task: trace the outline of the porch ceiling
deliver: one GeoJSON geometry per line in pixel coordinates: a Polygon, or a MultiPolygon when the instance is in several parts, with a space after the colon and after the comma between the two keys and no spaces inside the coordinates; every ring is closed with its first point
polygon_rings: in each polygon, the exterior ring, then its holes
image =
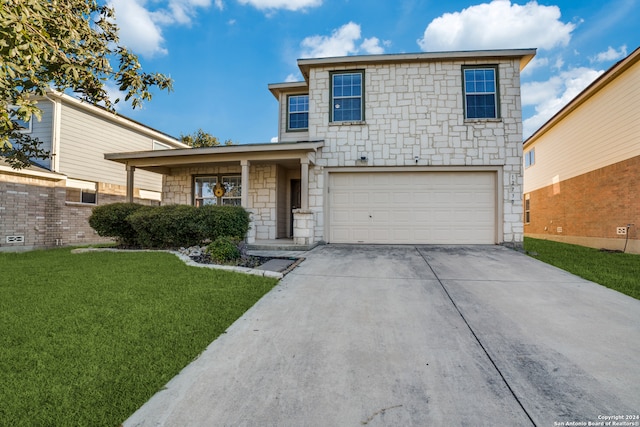
{"type": "Polygon", "coordinates": [[[192,167],[212,165],[220,166],[227,165],[236,165],[245,160],[252,164],[261,163],[276,163],[288,168],[294,168],[299,167],[301,159],[308,159],[313,165],[316,151],[324,145],[324,141],[304,141],[306,142],[286,143],[251,144],[188,149],[178,149],[151,151],[116,153],[108,153],[104,155],[105,159],[117,162],[143,170],[162,173],[169,173],[172,167],[192,167]]]}

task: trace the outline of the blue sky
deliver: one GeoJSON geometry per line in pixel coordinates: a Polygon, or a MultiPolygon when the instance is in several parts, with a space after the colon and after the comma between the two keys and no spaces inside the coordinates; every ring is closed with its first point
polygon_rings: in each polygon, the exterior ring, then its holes
{"type": "Polygon", "coordinates": [[[525,138],[602,73],[640,45],[640,0],[595,1],[591,0],[518,1],[366,0],[107,0],[115,9],[122,43],[139,54],[144,71],[165,73],[174,79],[174,92],[159,92],[141,109],[133,110],[119,103],[118,112],[171,135],[191,134],[200,128],[224,141],[230,139],[237,143],[271,142],[277,135],[277,101],[266,88],[269,83],[303,80],[295,63],[298,58],[391,53],[403,53],[482,49],[537,48],[538,54],[522,74],[523,123],[525,138]]]}

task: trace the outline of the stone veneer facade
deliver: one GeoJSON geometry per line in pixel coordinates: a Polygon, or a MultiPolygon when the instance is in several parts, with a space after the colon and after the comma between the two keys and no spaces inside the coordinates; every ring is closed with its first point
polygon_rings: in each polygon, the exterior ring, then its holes
{"type": "MultiPolygon", "coordinates": [[[[276,164],[256,164],[249,167],[249,209],[247,209],[251,214],[251,226],[248,237],[248,241],[276,239],[276,224],[277,212],[276,208],[278,169],[276,164]]],[[[177,204],[193,204],[193,180],[194,176],[221,175],[241,175],[241,166],[212,166],[173,168],[171,174],[164,176],[163,193],[162,197],[164,205],[177,204]]]]}
{"type": "MultiPolygon", "coordinates": [[[[522,131],[520,89],[520,57],[482,60],[469,59],[461,60],[446,59],[403,63],[367,63],[348,66],[334,64],[316,65],[309,68],[308,84],[309,104],[309,132],[287,132],[282,119],[287,113],[286,96],[280,97],[280,141],[292,143],[301,138],[312,141],[321,140],[324,145],[309,161],[308,209],[296,211],[293,227],[295,243],[311,244],[326,240],[325,223],[327,188],[329,173],[346,168],[359,168],[365,172],[383,168],[390,172],[406,170],[430,171],[439,170],[472,171],[485,170],[497,173],[498,242],[520,246],[523,240],[522,203],[522,131]],[[463,106],[462,67],[476,65],[498,66],[500,118],[489,120],[465,120],[463,106]],[[330,72],[364,70],[365,121],[360,122],[330,123],[330,72]]],[[[291,190],[278,174],[291,174],[292,170],[283,171],[276,161],[251,164],[251,152],[244,156],[250,163],[247,208],[252,214],[252,227],[247,241],[274,239],[278,236],[278,202],[282,205],[282,194],[291,190]]],[[[193,175],[242,174],[238,164],[233,166],[171,167],[171,173],[164,177],[163,204],[192,204],[193,175]]],[[[301,93],[300,85],[295,85],[290,93],[301,93]]]]}
{"type": "Polygon", "coordinates": [[[498,184],[501,188],[503,242],[521,245],[523,240],[522,205],[522,130],[519,69],[520,59],[514,58],[501,60],[432,62],[367,65],[359,67],[329,66],[311,68],[309,78],[309,138],[324,140],[324,146],[317,155],[315,166],[310,168],[309,207],[315,215],[315,242],[324,239],[324,181],[327,177],[326,170],[343,167],[410,167],[423,166],[426,172],[431,167],[489,167],[499,170],[498,184]],[[500,120],[464,120],[462,86],[462,67],[470,65],[497,65],[498,69],[500,108],[500,120]],[[330,72],[341,70],[364,70],[365,121],[353,123],[330,123],[330,72]],[[363,156],[368,159],[365,165],[359,158],[363,156]]]}

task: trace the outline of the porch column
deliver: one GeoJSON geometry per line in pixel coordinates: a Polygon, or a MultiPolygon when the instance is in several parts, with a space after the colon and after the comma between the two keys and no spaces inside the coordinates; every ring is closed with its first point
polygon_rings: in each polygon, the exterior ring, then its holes
{"type": "Polygon", "coordinates": [[[241,206],[248,209],[248,201],[249,179],[249,166],[250,164],[248,160],[240,160],[241,168],[241,206]]]}
{"type": "Polygon", "coordinates": [[[249,185],[249,174],[250,164],[249,160],[244,159],[240,161],[241,167],[241,205],[249,214],[249,229],[247,233],[246,239],[246,243],[251,244],[255,243],[256,237],[256,231],[254,223],[253,214],[253,210],[248,205],[249,197],[248,199],[249,185]]]}
{"type": "Polygon", "coordinates": [[[131,166],[127,164],[126,169],[127,173],[126,184],[126,198],[129,203],[133,203],[134,199],[134,184],[135,166],[131,166]]]}
{"type": "Polygon", "coordinates": [[[309,158],[300,158],[301,168],[301,211],[309,211],[309,158]]]}

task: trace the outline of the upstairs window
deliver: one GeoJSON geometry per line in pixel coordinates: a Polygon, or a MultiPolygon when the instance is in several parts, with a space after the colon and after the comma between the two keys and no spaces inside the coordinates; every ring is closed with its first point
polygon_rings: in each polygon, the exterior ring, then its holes
{"type": "Polygon", "coordinates": [[[524,162],[525,168],[527,168],[534,165],[535,163],[535,148],[532,149],[524,153],[524,162]]]}
{"type": "Polygon", "coordinates": [[[332,73],[331,78],[331,122],[360,121],[364,121],[363,106],[363,91],[364,71],[356,71],[358,72],[338,73],[332,73]]]}
{"type": "Polygon", "coordinates": [[[288,97],[288,130],[304,130],[308,129],[309,101],[309,95],[293,95],[288,97]]]}
{"type": "Polygon", "coordinates": [[[463,68],[463,77],[465,112],[465,119],[495,119],[499,117],[497,85],[497,67],[492,66],[490,67],[483,67],[463,68]]]}

